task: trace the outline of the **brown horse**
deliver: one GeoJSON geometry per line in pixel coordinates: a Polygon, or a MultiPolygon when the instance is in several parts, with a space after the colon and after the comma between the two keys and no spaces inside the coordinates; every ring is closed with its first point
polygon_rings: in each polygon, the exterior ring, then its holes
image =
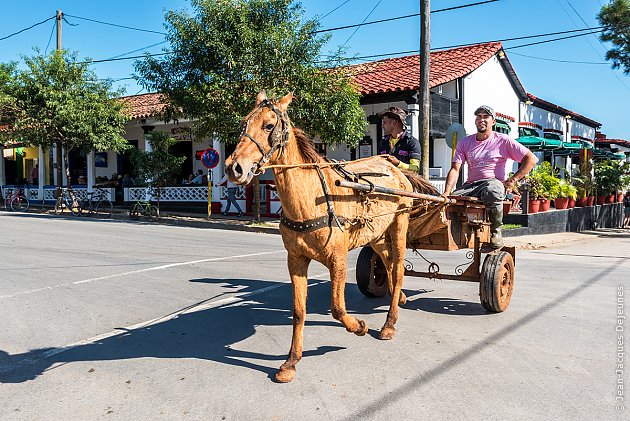
{"type": "Polygon", "coordinates": [[[407,302],[402,287],[409,215],[413,203],[411,198],[377,193],[360,194],[350,189],[335,186],[335,181],[342,179],[349,174],[385,187],[436,194],[436,190],[419,176],[408,172],[404,173],[386,160],[378,156],[349,163],[343,167],[345,172],[333,169],[331,164],[318,155],[308,137],[301,130],[292,127],[286,111],[294,96],[290,93],[275,103],[269,101],[263,91],[258,95],[255,108],[245,117],[240,141],[232,154],[226,161],[226,171],[231,181],[240,184],[247,183],[267,165],[272,167],[283,214],[280,227],[283,241],[288,253],[288,267],[293,288],[293,337],[288,359],[281,366],[275,377],[278,382],[290,382],[295,376],[297,362],[301,359],[306,308],[308,266],[311,260],[317,260],[329,269],[332,289],[331,310],[333,317],[341,322],[346,330],[362,337],[369,329],[364,321],[347,314],[344,295],[346,279],[346,257],[350,249],[369,244],[381,258],[389,274],[388,290],[391,300],[386,320],[379,334],[380,339],[393,339],[398,315],[398,305],[407,302]]]}

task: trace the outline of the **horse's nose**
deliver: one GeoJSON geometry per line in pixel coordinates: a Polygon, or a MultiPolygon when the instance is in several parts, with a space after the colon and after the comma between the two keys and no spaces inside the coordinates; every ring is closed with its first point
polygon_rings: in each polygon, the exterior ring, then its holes
{"type": "Polygon", "coordinates": [[[239,162],[238,161],[234,161],[230,166],[226,168],[226,172],[228,173],[229,178],[233,179],[234,180],[236,179],[240,179],[243,174],[243,170],[239,162]]]}

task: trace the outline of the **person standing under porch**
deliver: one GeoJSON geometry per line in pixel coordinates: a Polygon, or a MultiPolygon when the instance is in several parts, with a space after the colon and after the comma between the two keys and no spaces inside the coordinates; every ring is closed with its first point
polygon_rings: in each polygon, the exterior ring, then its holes
{"type": "Polygon", "coordinates": [[[418,140],[410,135],[406,130],[406,122],[407,112],[397,107],[390,107],[378,115],[382,118],[382,125],[384,137],[377,145],[378,153],[394,165],[401,169],[418,172],[420,167],[420,161],[422,157],[420,144],[418,140]]]}
{"type": "Polygon", "coordinates": [[[477,133],[464,138],[457,143],[456,149],[446,181],[445,190],[442,196],[447,197],[451,194],[455,196],[470,196],[480,198],[486,207],[490,221],[491,238],[490,243],[491,248],[498,249],[504,246],[501,230],[503,215],[503,201],[507,193],[516,189],[516,183],[528,174],[538,161],[537,157],[525,147],[507,135],[491,130],[496,122],[496,113],[491,107],[483,105],[476,109],[475,113],[476,117],[475,122],[477,133]],[[468,177],[466,181],[458,190],[454,190],[463,163],[468,163],[468,177]],[[508,158],[521,163],[517,172],[506,180],[506,166],[508,158]]]}
{"type": "Polygon", "coordinates": [[[229,181],[227,174],[218,182],[214,185],[217,187],[225,183],[226,183],[227,189],[227,206],[223,214],[224,216],[228,216],[228,214],[232,204],[233,204],[238,211],[238,217],[243,216],[243,212],[238,203],[236,197],[238,191],[238,187],[229,181]]]}

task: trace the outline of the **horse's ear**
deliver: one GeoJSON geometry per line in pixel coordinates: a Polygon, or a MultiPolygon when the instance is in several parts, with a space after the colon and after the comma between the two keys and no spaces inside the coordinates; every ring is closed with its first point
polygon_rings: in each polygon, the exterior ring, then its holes
{"type": "Polygon", "coordinates": [[[286,112],[287,108],[294,98],[293,92],[290,92],[278,101],[276,105],[281,111],[286,112]]]}
{"type": "Polygon", "coordinates": [[[259,105],[262,101],[267,100],[267,96],[264,90],[260,90],[262,91],[257,95],[256,101],[256,105],[259,105]]]}

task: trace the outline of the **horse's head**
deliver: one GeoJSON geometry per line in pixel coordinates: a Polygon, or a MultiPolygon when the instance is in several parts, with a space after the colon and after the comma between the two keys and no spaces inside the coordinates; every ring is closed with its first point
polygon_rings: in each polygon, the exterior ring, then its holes
{"type": "Polygon", "coordinates": [[[240,139],[234,151],[226,161],[226,173],[231,181],[238,184],[248,184],[254,176],[258,174],[264,165],[269,162],[273,162],[282,153],[289,138],[290,124],[286,111],[293,98],[292,92],[285,96],[276,103],[269,101],[262,90],[258,95],[256,101],[256,107],[243,119],[240,139]]]}

